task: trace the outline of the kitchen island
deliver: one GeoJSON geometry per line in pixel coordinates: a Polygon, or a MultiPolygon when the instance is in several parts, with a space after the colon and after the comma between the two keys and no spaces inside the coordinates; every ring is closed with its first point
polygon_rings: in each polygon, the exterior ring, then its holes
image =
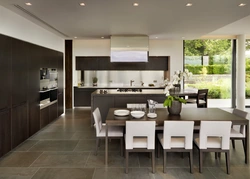
{"type": "MultiPolygon", "coordinates": [[[[164,89],[140,89],[136,91],[131,89],[126,91],[120,90],[122,91],[112,89],[102,90],[98,89],[91,94],[91,109],[92,113],[97,107],[100,109],[102,120],[104,123],[110,107],[111,108],[126,108],[128,102],[129,103],[147,103],[147,100],[150,99],[157,101],[159,103],[163,103],[166,97],[164,93],[164,89]]],[[[91,123],[93,126],[94,122],[93,117],[92,115],[91,123]]]]}
{"type": "Polygon", "coordinates": [[[99,89],[106,89],[111,90],[111,89],[115,90],[120,89],[153,89],[151,90],[160,89],[164,89],[164,87],[156,86],[152,87],[146,86],[110,86],[106,85],[104,86],[75,86],[74,89],[74,106],[77,107],[84,107],[91,106],[91,93],[99,89]]]}

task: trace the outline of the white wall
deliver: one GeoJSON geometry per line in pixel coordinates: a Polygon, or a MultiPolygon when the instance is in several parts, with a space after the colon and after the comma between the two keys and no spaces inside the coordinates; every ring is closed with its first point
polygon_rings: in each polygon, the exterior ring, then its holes
{"type": "Polygon", "coordinates": [[[64,39],[54,34],[39,26],[17,14],[1,6],[0,7],[0,34],[2,34],[8,36],[28,42],[45,47],[56,50],[62,52],[64,52],[64,39]]]}
{"type": "MultiPolygon", "coordinates": [[[[171,77],[175,70],[183,70],[183,40],[149,40],[149,56],[170,56],[170,68],[169,66],[171,77]]],[[[89,80],[92,76],[97,75],[102,86],[102,83],[109,83],[109,80],[112,80],[113,83],[119,83],[117,82],[125,83],[129,84],[130,79],[135,80],[135,83],[140,83],[140,79],[146,84],[152,82],[155,78],[159,82],[163,76],[163,72],[152,72],[148,71],[144,72],[140,72],[132,71],[128,72],[124,71],[102,72],[98,71],[99,74],[94,74],[96,72],[88,72],[85,76],[85,85],[89,85],[91,83],[89,80]],[[147,79],[142,77],[147,76],[147,79]],[[152,75],[146,75],[150,73],[152,75]]],[[[110,39],[101,39],[99,40],[73,40],[73,73],[74,71],[73,78],[73,85],[77,85],[78,82],[79,72],[75,71],[75,56],[110,56],[110,39]]]]}

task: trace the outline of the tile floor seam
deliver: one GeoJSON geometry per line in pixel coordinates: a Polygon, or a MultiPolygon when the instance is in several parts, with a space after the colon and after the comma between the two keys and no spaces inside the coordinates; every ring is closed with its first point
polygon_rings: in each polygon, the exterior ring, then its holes
{"type": "Polygon", "coordinates": [[[88,168],[86,166],[90,156],[91,152],[88,152],[89,154],[87,158],[85,163],[84,168],[88,168]]]}
{"type": "MultiPolygon", "coordinates": [[[[81,140],[76,140],[78,141],[73,150],[72,151],[78,152],[74,150],[76,149],[76,148],[80,141],[81,140]]],[[[73,140],[72,139],[72,141],[73,141],[73,140]]]]}
{"type": "Polygon", "coordinates": [[[43,151],[34,161],[30,164],[28,168],[31,168],[31,165],[45,152],[43,151]]]}
{"type": "Polygon", "coordinates": [[[37,170],[33,175],[33,177],[32,175],[30,179],[32,179],[40,169],[40,167],[36,167],[38,168],[37,170]]]}

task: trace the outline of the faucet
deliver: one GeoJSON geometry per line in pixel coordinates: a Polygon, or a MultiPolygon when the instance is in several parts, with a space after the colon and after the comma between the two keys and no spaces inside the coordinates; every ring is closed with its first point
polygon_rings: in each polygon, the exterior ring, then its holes
{"type": "Polygon", "coordinates": [[[141,86],[145,85],[144,84],[143,80],[142,82],[141,80],[141,86]]]}
{"type": "Polygon", "coordinates": [[[134,81],[135,80],[130,80],[130,86],[132,86],[132,84],[134,81]]]}

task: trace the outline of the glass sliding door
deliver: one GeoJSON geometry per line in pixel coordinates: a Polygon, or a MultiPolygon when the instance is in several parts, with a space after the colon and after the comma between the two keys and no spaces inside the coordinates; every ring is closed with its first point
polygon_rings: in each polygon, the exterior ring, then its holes
{"type": "Polygon", "coordinates": [[[246,79],[245,92],[246,98],[245,103],[246,107],[250,108],[250,39],[246,39],[246,49],[245,54],[246,62],[245,66],[246,70],[246,74],[245,79],[246,77],[245,81],[246,79]]]}
{"type": "Polygon", "coordinates": [[[192,78],[185,80],[185,88],[209,89],[208,98],[208,107],[231,107],[232,105],[231,101],[232,87],[232,74],[231,76],[232,68],[232,41],[227,39],[223,39],[207,40],[200,39],[196,40],[184,40],[184,68],[188,70],[193,73],[192,78]]]}

